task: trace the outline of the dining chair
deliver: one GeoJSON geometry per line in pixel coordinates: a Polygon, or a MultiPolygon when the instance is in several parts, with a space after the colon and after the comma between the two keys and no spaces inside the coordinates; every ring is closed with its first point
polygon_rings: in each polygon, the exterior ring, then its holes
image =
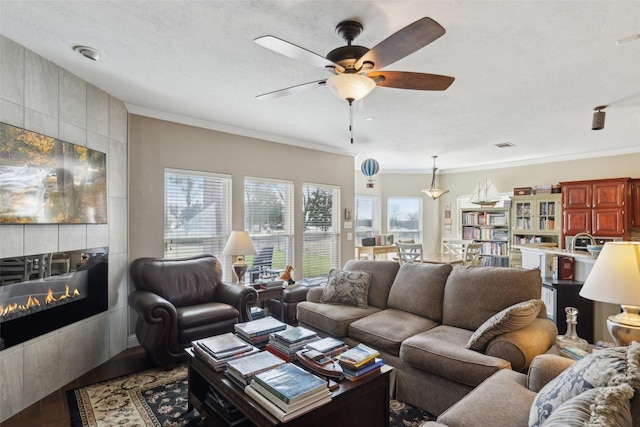
{"type": "Polygon", "coordinates": [[[420,243],[406,243],[398,242],[396,243],[398,254],[398,260],[402,265],[406,262],[422,262],[423,255],[422,244],[420,243]]]}
{"type": "Polygon", "coordinates": [[[478,243],[469,243],[464,246],[463,261],[463,265],[468,266],[477,266],[482,265],[481,252],[482,244],[478,243]]]}

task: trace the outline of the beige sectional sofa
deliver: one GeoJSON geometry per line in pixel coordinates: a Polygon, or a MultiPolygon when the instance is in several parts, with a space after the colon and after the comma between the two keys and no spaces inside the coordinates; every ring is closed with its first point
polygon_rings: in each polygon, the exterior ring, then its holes
{"type": "Polygon", "coordinates": [[[377,349],[388,364],[395,368],[395,398],[438,415],[461,399],[487,378],[501,369],[526,370],[535,356],[545,352],[552,346],[558,333],[555,324],[547,318],[543,304],[536,317],[525,326],[491,339],[482,351],[467,349],[466,345],[479,327],[484,326],[506,309],[522,302],[539,299],[541,294],[541,278],[538,270],[492,267],[470,267],[443,265],[406,263],[401,266],[395,261],[351,260],[342,269],[351,272],[368,272],[370,276],[366,307],[322,302],[324,287],[312,288],[307,295],[307,301],[298,303],[297,315],[300,325],[318,331],[321,335],[338,337],[352,346],[360,342],[377,349]]]}

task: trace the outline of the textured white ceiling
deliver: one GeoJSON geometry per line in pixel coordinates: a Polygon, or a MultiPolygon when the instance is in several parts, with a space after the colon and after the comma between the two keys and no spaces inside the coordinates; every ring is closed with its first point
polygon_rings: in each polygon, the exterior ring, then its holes
{"type": "Polygon", "coordinates": [[[127,1],[0,1],[0,33],[120,99],[134,112],[282,142],[337,152],[357,152],[354,165],[357,169],[364,158],[375,157],[384,171],[430,171],[433,155],[438,155],[438,167],[446,172],[634,152],[640,152],[640,40],[618,45],[617,40],[640,33],[640,1],[127,1]],[[446,28],[446,34],[428,46],[384,69],[442,74],[457,78],[445,92],[423,92],[379,87],[354,107],[355,144],[349,144],[348,106],[323,87],[271,100],[255,100],[258,94],[328,77],[324,70],[284,57],[253,42],[256,37],[271,34],[324,56],[344,43],[333,29],[341,21],[352,18],[363,23],[365,32],[353,43],[371,48],[393,33],[423,16],[429,16],[446,28]],[[608,105],[605,130],[591,131],[591,118],[595,105],[608,105]],[[89,45],[103,52],[100,62],[91,62],[72,51],[74,45],[89,45]],[[501,150],[493,145],[509,141],[516,147],[501,150]]]}

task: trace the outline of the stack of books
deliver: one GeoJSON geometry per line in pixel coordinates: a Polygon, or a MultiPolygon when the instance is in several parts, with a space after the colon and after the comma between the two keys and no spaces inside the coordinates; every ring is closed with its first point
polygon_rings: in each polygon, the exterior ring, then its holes
{"type": "Polygon", "coordinates": [[[265,317],[265,310],[260,307],[254,306],[253,308],[252,306],[250,310],[251,314],[251,319],[254,320],[260,319],[265,317]]]}
{"type": "Polygon", "coordinates": [[[227,363],[227,368],[224,374],[228,377],[243,389],[248,385],[256,374],[260,373],[284,364],[286,362],[277,356],[265,351],[252,355],[231,361],[227,363]]]}
{"type": "Polygon", "coordinates": [[[234,324],[235,333],[241,338],[247,342],[261,349],[263,349],[269,340],[271,334],[280,331],[287,329],[287,325],[284,323],[270,316],[268,316],[263,318],[246,322],[234,324]]]}
{"type": "Polygon", "coordinates": [[[221,371],[229,361],[253,354],[258,353],[259,349],[239,338],[231,332],[222,334],[202,339],[192,341],[192,345],[195,355],[203,360],[211,366],[215,371],[221,371]]]}
{"type": "Polygon", "coordinates": [[[291,363],[287,363],[273,369],[257,374],[249,385],[245,388],[245,392],[280,421],[284,423],[331,401],[331,394],[326,381],[309,372],[291,363]]]}
{"type": "Polygon", "coordinates": [[[217,392],[213,386],[210,386],[205,399],[205,404],[209,407],[217,414],[224,419],[228,426],[235,426],[243,423],[248,419],[240,411],[223,396],[217,392]]]}
{"type": "Polygon", "coordinates": [[[264,349],[267,350],[288,362],[295,360],[295,353],[307,345],[320,340],[320,339],[316,332],[299,326],[290,328],[271,334],[270,338],[264,349]]]}
{"type": "Polygon", "coordinates": [[[378,373],[385,364],[384,360],[377,357],[379,352],[361,343],[354,347],[336,356],[343,371],[344,377],[352,381],[356,381],[371,375],[378,373]]]}

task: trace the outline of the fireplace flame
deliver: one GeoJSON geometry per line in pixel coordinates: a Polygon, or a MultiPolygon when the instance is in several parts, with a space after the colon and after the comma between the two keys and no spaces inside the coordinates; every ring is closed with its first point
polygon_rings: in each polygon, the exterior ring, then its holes
{"type": "MultiPolygon", "coordinates": [[[[42,306],[38,298],[31,295],[29,295],[25,304],[14,303],[10,303],[5,306],[0,306],[0,317],[7,316],[15,312],[24,311],[42,306]]],[[[71,293],[68,282],[65,286],[65,292],[57,298],[54,295],[53,289],[49,288],[46,296],[44,299],[45,305],[70,298],[80,296],[80,293],[76,287],[71,293]]]]}

